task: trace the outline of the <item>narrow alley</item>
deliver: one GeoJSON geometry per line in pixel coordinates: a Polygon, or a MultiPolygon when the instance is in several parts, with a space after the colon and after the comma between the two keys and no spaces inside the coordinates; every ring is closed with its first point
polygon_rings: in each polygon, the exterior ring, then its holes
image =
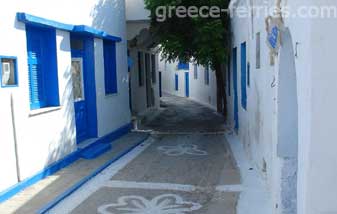
{"type": "Polygon", "coordinates": [[[229,145],[224,137],[225,129],[222,116],[210,109],[187,99],[171,96],[167,96],[162,99],[161,110],[145,119],[142,127],[152,131],[151,137],[145,142],[123,158],[109,167],[63,201],[50,210],[49,213],[76,213],[80,214],[93,213],[109,214],[146,213],[160,214],[164,213],[179,214],[191,213],[210,214],[236,214],[238,202],[243,186],[240,177],[240,173],[229,145]]]}

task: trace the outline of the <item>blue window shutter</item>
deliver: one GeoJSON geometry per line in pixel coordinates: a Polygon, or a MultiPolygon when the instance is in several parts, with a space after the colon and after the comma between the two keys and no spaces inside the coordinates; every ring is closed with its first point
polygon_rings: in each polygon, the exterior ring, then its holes
{"type": "Polygon", "coordinates": [[[179,87],[178,88],[179,83],[178,80],[179,82],[178,77],[178,76],[179,75],[175,74],[175,90],[178,91],[179,87]]]}
{"type": "Polygon", "coordinates": [[[104,40],[103,50],[104,52],[104,63],[105,71],[104,69],[105,79],[105,90],[106,94],[118,93],[117,92],[117,81],[116,62],[116,46],[115,42],[111,41],[104,40]]]}
{"type": "MultiPolygon", "coordinates": [[[[42,42],[39,35],[38,34],[37,36],[35,31],[35,35],[29,36],[28,37],[28,63],[29,73],[30,101],[30,105],[31,109],[37,109],[46,106],[46,102],[43,87],[43,75],[40,62],[41,60],[41,42],[42,42]]],[[[28,31],[28,33],[32,33],[30,32],[28,31]]]]}
{"type": "Polygon", "coordinates": [[[241,44],[241,103],[243,108],[246,109],[247,109],[247,69],[246,52],[246,44],[245,42],[241,44]]]}
{"type": "Polygon", "coordinates": [[[30,98],[30,107],[32,110],[51,106],[58,106],[59,104],[58,84],[57,67],[56,44],[56,31],[53,29],[42,28],[34,26],[26,25],[26,29],[27,47],[29,80],[30,98]]]}

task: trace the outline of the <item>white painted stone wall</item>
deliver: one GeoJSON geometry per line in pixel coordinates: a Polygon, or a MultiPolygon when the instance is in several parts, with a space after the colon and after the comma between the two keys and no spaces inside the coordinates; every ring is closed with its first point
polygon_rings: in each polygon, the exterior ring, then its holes
{"type": "Polygon", "coordinates": [[[217,89],[215,71],[209,70],[209,85],[205,84],[205,68],[202,66],[198,66],[197,69],[197,79],[194,78],[194,64],[190,62],[189,80],[190,78],[190,99],[191,99],[198,102],[208,106],[214,109],[216,109],[217,101],[216,93],[217,89]]]}
{"type": "MultiPolygon", "coordinates": [[[[270,66],[266,38],[264,16],[260,17],[248,18],[233,17],[232,21],[233,31],[233,47],[238,47],[238,88],[240,128],[238,134],[248,153],[259,171],[265,176],[272,192],[274,213],[296,213],[294,209],[288,206],[289,210],[282,208],[285,192],[289,198],[293,197],[291,192],[286,193],[293,184],[290,180],[298,164],[297,195],[297,214],[328,214],[337,213],[337,188],[334,181],[337,176],[337,161],[336,150],[335,123],[337,115],[335,111],[337,104],[335,97],[336,87],[336,75],[334,62],[335,58],[334,51],[337,45],[335,41],[337,32],[336,27],[336,19],[304,18],[285,18],[285,27],[289,29],[292,41],[295,62],[297,83],[298,115],[298,163],[293,159],[279,157],[279,140],[277,113],[282,105],[278,106],[278,88],[280,83],[279,74],[283,69],[278,56],[274,66],[270,66]],[[248,102],[247,112],[241,108],[240,45],[243,41],[247,41],[247,59],[251,65],[250,86],[247,90],[248,102]],[[261,69],[255,69],[255,36],[256,32],[261,32],[261,69]]],[[[286,5],[294,12],[301,6],[336,6],[336,2],[319,0],[301,0],[294,2],[286,1],[286,5]]],[[[233,80],[231,75],[231,94],[229,101],[230,122],[233,122],[233,80]]],[[[246,1],[236,1],[238,6],[246,4],[246,1]]],[[[273,6],[274,1],[268,1],[266,5],[273,6]]],[[[263,1],[256,1],[255,6],[261,5],[263,1]]]]}
{"type": "Polygon", "coordinates": [[[172,94],[173,95],[182,97],[186,97],[185,80],[185,72],[189,72],[189,98],[195,101],[208,106],[216,110],[216,81],[215,72],[211,70],[209,72],[209,85],[205,84],[205,67],[198,65],[198,74],[197,79],[194,79],[194,64],[190,62],[189,71],[183,70],[177,70],[178,62],[172,62],[174,63],[167,62],[163,59],[159,58],[162,60],[159,63],[159,68],[162,73],[162,89],[164,93],[172,94]],[[178,90],[175,90],[175,77],[176,73],[178,76],[178,90]]]}
{"type": "Polygon", "coordinates": [[[178,72],[177,67],[178,63],[176,62],[173,63],[165,62],[165,60],[160,58],[161,60],[159,63],[159,68],[162,73],[162,89],[163,93],[171,94],[177,96],[185,97],[185,82],[184,84],[185,75],[183,70],[179,71],[178,72]],[[178,75],[178,90],[175,89],[175,75],[178,75]]]}
{"type": "MultiPolygon", "coordinates": [[[[8,118],[0,121],[1,133],[7,133],[4,138],[6,145],[0,149],[7,148],[8,154],[13,152],[13,143],[10,137],[12,123],[8,119],[9,105],[9,95],[13,93],[15,119],[17,134],[18,151],[21,179],[25,179],[41,170],[46,166],[77,150],[75,124],[71,77],[70,71],[71,61],[69,33],[64,31],[57,30],[57,49],[60,107],[52,111],[34,115],[29,106],[28,72],[27,59],[25,25],[16,21],[16,12],[23,12],[60,22],[71,24],[84,24],[105,31],[113,35],[125,38],[126,34],[125,23],[125,2],[121,0],[108,0],[104,1],[92,0],[83,1],[79,0],[69,1],[64,0],[56,1],[30,0],[32,1],[15,0],[6,2],[0,9],[0,19],[4,20],[0,27],[1,38],[0,43],[0,55],[18,56],[18,71],[19,87],[11,88],[0,88],[1,103],[5,103],[1,108],[0,118],[8,118]]],[[[130,112],[128,106],[127,57],[125,40],[117,44],[118,95],[105,96],[103,92],[104,86],[102,52],[102,41],[95,38],[95,55],[98,131],[99,136],[103,136],[130,122],[130,112]]],[[[1,181],[0,191],[14,182],[12,176],[8,176],[5,181],[1,181]]],[[[0,163],[6,162],[12,168],[15,159],[0,155],[0,163]]]]}

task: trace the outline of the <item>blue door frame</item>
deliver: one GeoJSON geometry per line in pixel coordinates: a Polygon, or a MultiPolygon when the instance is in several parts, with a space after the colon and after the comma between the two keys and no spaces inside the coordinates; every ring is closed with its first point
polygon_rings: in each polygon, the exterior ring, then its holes
{"type": "Polygon", "coordinates": [[[87,139],[97,137],[97,119],[96,96],[95,78],[94,55],[94,42],[93,38],[74,35],[71,35],[71,39],[74,39],[83,41],[83,50],[71,50],[71,58],[82,58],[83,66],[83,74],[84,100],[78,102],[74,102],[75,111],[76,127],[76,137],[77,143],[80,143],[87,139]]]}
{"type": "Polygon", "coordinates": [[[189,72],[185,72],[185,96],[188,97],[189,97],[189,72]]]}
{"type": "Polygon", "coordinates": [[[234,48],[233,51],[233,78],[234,96],[234,119],[235,125],[234,127],[237,132],[239,129],[239,123],[238,100],[238,88],[237,71],[237,48],[234,48]]]}

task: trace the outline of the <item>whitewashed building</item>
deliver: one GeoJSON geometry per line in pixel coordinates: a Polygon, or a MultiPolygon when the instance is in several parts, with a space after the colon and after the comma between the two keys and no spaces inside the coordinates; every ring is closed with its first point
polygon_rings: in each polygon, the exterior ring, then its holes
{"type": "Polygon", "coordinates": [[[0,18],[2,22],[0,29],[1,38],[0,43],[0,72],[1,76],[0,99],[0,125],[1,129],[0,156],[0,170],[7,174],[0,177],[0,202],[6,199],[25,186],[34,182],[38,179],[48,175],[71,163],[80,157],[91,158],[96,155],[95,150],[86,157],[83,152],[88,145],[101,147],[96,151],[108,149],[109,144],[103,145],[129,131],[131,118],[129,106],[127,55],[127,39],[125,19],[125,0],[88,0],[84,1],[78,0],[69,1],[65,0],[54,1],[34,0],[29,1],[19,0],[14,0],[2,5],[0,9],[0,18]]]}
{"type": "Polygon", "coordinates": [[[160,75],[162,79],[161,89],[163,93],[169,94],[182,97],[186,97],[200,103],[208,106],[214,109],[216,109],[217,102],[216,97],[216,81],[215,72],[208,67],[206,67],[192,63],[184,64],[186,63],[172,62],[172,63],[167,61],[159,55],[159,69],[160,75]]]}
{"type": "Polygon", "coordinates": [[[136,116],[142,115],[151,110],[159,108],[160,102],[160,77],[158,71],[158,57],[157,50],[149,31],[150,24],[149,11],[145,9],[144,0],[126,0],[126,12],[127,34],[128,48],[130,83],[130,99],[132,114],[136,116]]]}
{"type": "Polygon", "coordinates": [[[277,1],[232,1],[233,15],[232,21],[233,45],[230,70],[227,80],[227,91],[229,103],[230,121],[259,172],[266,178],[272,193],[274,213],[295,214],[327,214],[337,213],[337,188],[335,184],[337,173],[336,136],[337,102],[335,98],[337,89],[337,74],[335,70],[335,57],[337,30],[337,18],[313,17],[319,11],[327,12],[327,7],[331,6],[336,8],[336,2],[319,0],[277,1]],[[283,21],[274,17],[266,23],[267,14],[254,12],[247,16],[241,16],[236,13],[244,7],[251,11],[251,6],[266,8],[279,8],[278,4],[290,11],[290,17],[283,13],[283,21]],[[274,45],[276,53],[271,59],[269,53],[274,45]],[[300,17],[306,13],[308,17],[300,17]]]}

